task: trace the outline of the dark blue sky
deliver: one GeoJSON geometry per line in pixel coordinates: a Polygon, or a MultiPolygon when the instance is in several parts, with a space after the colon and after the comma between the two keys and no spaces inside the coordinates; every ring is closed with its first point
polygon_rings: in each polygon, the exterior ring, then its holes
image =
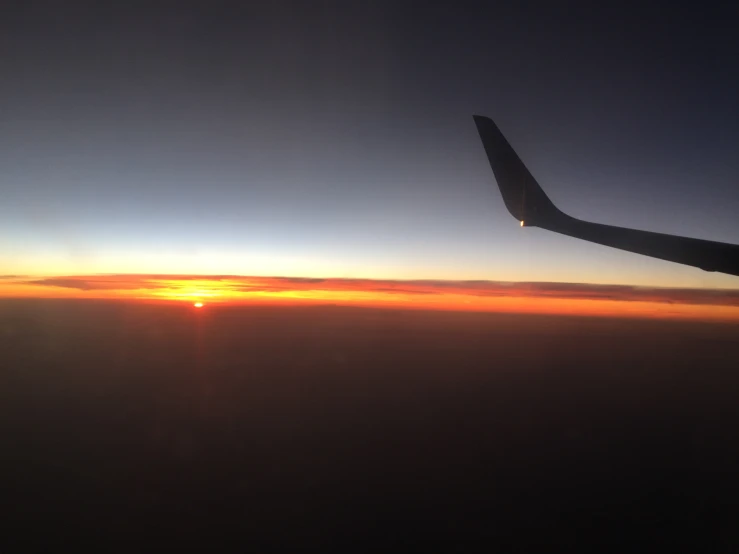
{"type": "Polygon", "coordinates": [[[218,273],[297,276],[520,280],[735,287],[735,279],[517,226],[500,198],[470,115],[477,113],[492,116],[556,204],[576,217],[607,223],[739,244],[739,12],[736,7],[627,7],[479,3],[435,8],[429,4],[292,2],[245,3],[238,8],[180,6],[172,11],[107,6],[53,9],[29,2],[5,11],[0,26],[0,273],[73,274],[104,272],[218,273]]]}

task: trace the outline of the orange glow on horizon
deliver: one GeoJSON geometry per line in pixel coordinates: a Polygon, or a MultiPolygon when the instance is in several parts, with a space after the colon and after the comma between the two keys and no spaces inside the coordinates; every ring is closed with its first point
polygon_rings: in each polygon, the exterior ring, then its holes
{"type": "Polygon", "coordinates": [[[703,289],[652,289],[641,287],[560,283],[505,283],[485,281],[442,281],[426,280],[404,281],[359,279],[276,278],[266,277],[161,275],[132,275],[120,274],[0,280],[0,297],[35,298],[84,298],[171,302],[189,302],[196,308],[203,308],[205,298],[211,304],[254,305],[338,305],[382,308],[594,316],[713,320],[739,322],[739,290],[703,289]]]}

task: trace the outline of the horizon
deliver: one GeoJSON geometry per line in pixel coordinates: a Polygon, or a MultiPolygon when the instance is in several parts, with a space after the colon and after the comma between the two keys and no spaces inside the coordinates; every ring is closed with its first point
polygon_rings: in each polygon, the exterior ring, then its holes
{"type": "Polygon", "coordinates": [[[330,304],[382,308],[480,312],[490,312],[670,319],[688,319],[710,321],[739,322],[739,290],[636,286],[613,284],[542,282],[514,282],[483,280],[452,280],[414,279],[401,280],[245,276],[229,275],[104,274],[97,275],[23,276],[18,275],[0,276],[0,298],[52,298],[120,300],[136,302],[202,303],[205,307],[215,305],[320,305],[330,304]]]}

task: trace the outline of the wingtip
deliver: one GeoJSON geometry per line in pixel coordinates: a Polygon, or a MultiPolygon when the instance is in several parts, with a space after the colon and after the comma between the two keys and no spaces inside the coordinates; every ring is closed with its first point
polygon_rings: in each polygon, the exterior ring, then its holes
{"type": "Polygon", "coordinates": [[[476,114],[473,117],[504,202],[510,214],[520,222],[526,222],[521,226],[537,226],[557,215],[559,211],[551,202],[491,118],[476,114]]]}
{"type": "Polygon", "coordinates": [[[497,126],[495,122],[490,117],[482,115],[474,114],[473,117],[476,126],[481,133],[490,133],[491,131],[496,134],[501,133],[497,126]]]}

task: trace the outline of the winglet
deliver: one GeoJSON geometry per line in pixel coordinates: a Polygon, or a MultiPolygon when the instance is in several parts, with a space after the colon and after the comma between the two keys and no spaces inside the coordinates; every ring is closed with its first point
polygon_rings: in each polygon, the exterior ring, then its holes
{"type": "Polygon", "coordinates": [[[562,212],[552,203],[491,119],[475,115],[474,120],[507,209],[524,226],[534,226],[583,240],[627,251],[700,268],[709,271],[718,271],[739,276],[739,245],[716,242],[606,225],[576,219],[562,212]]]}
{"type": "Polygon", "coordinates": [[[514,218],[521,222],[521,226],[545,226],[549,223],[553,223],[564,215],[561,211],[557,209],[538,184],[493,121],[488,117],[476,115],[473,117],[505,204],[508,210],[514,218]]]}

